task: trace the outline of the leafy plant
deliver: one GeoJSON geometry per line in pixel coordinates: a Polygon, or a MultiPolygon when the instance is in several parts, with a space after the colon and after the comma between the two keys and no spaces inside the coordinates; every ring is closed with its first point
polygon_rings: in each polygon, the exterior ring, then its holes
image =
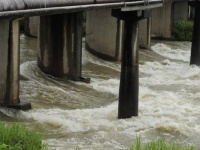
{"type": "Polygon", "coordinates": [[[187,21],[180,19],[176,20],[175,19],[173,26],[173,30],[172,35],[174,40],[183,41],[192,41],[192,36],[193,26],[193,22],[191,21],[187,21]]]}

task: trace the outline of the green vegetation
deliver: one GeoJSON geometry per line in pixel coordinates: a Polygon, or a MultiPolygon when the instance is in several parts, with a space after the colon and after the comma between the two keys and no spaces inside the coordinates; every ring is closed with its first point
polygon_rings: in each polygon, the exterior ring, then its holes
{"type": "Polygon", "coordinates": [[[172,36],[174,40],[183,41],[192,41],[192,36],[193,26],[193,22],[191,21],[185,21],[181,19],[177,19],[179,20],[175,20],[173,25],[172,36]]]}
{"type": "Polygon", "coordinates": [[[159,139],[155,141],[150,142],[144,145],[142,145],[140,139],[138,138],[135,143],[136,144],[132,146],[129,150],[196,150],[198,149],[193,146],[189,146],[181,145],[177,143],[171,144],[167,142],[166,143],[163,139],[159,139]]]}
{"type": "Polygon", "coordinates": [[[1,122],[0,125],[0,150],[47,150],[47,144],[43,142],[42,143],[42,139],[41,134],[35,132],[27,129],[24,127],[18,124],[10,125],[3,125],[1,122]]]}

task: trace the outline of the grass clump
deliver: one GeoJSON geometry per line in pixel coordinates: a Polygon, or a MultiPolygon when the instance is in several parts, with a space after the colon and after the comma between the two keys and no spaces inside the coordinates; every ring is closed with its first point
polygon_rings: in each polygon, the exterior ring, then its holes
{"type": "Polygon", "coordinates": [[[192,41],[193,24],[193,21],[187,21],[180,19],[176,19],[178,20],[175,20],[173,25],[172,36],[174,40],[183,41],[192,41]]]}
{"type": "Polygon", "coordinates": [[[198,150],[193,146],[189,146],[181,145],[177,143],[169,144],[171,143],[166,142],[162,139],[159,139],[155,141],[150,142],[144,145],[142,145],[140,139],[138,138],[135,143],[136,144],[132,146],[129,150],[198,150]]]}
{"type": "Polygon", "coordinates": [[[42,143],[42,138],[41,134],[35,132],[27,129],[24,127],[18,124],[10,125],[5,125],[0,123],[0,150],[47,150],[47,144],[43,142],[42,143]]]}

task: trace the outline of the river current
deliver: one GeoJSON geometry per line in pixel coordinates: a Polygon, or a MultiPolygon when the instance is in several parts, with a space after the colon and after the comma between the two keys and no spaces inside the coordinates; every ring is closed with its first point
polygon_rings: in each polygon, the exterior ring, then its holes
{"type": "Polygon", "coordinates": [[[83,49],[83,76],[92,78],[90,84],[78,82],[68,81],[46,76],[37,66],[36,57],[37,59],[37,40],[33,38],[28,38],[21,34],[21,59],[20,72],[21,76],[20,85],[20,96],[21,100],[32,102],[33,109],[28,111],[17,111],[9,109],[0,108],[0,121],[8,123],[20,122],[26,126],[44,134],[45,141],[48,142],[50,149],[61,150],[72,150],[79,148],[82,150],[109,150],[126,149],[132,145],[137,137],[141,138],[144,143],[161,137],[169,141],[175,141],[200,146],[199,142],[200,132],[200,67],[189,65],[191,42],[161,41],[153,41],[151,50],[140,50],[139,107],[139,116],[128,119],[117,120],[118,98],[120,71],[120,62],[108,62],[95,57],[83,49]]]}

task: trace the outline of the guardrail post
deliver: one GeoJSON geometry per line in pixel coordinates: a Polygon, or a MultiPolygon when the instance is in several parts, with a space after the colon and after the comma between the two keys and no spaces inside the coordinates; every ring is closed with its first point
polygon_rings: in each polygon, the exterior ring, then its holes
{"type": "Polygon", "coordinates": [[[19,95],[19,71],[20,49],[19,44],[20,40],[19,35],[20,35],[19,30],[19,20],[1,19],[0,22],[0,54],[1,52],[0,59],[0,106],[18,109],[22,110],[26,110],[31,108],[31,104],[29,103],[20,102],[19,95]]]}
{"type": "Polygon", "coordinates": [[[193,30],[192,43],[191,52],[190,65],[195,65],[200,66],[200,1],[193,1],[188,3],[190,4],[188,5],[192,5],[190,6],[195,7],[195,14],[194,23],[193,30]]]}
{"type": "Polygon", "coordinates": [[[132,11],[124,12],[120,10],[113,10],[112,13],[113,16],[118,18],[122,20],[124,20],[124,29],[122,53],[121,72],[120,82],[119,95],[118,117],[120,119],[125,118],[129,118],[133,116],[138,116],[138,105],[139,83],[139,69],[138,42],[138,26],[139,20],[144,18],[146,13],[147,12],[141,11],[132,11]]]}

